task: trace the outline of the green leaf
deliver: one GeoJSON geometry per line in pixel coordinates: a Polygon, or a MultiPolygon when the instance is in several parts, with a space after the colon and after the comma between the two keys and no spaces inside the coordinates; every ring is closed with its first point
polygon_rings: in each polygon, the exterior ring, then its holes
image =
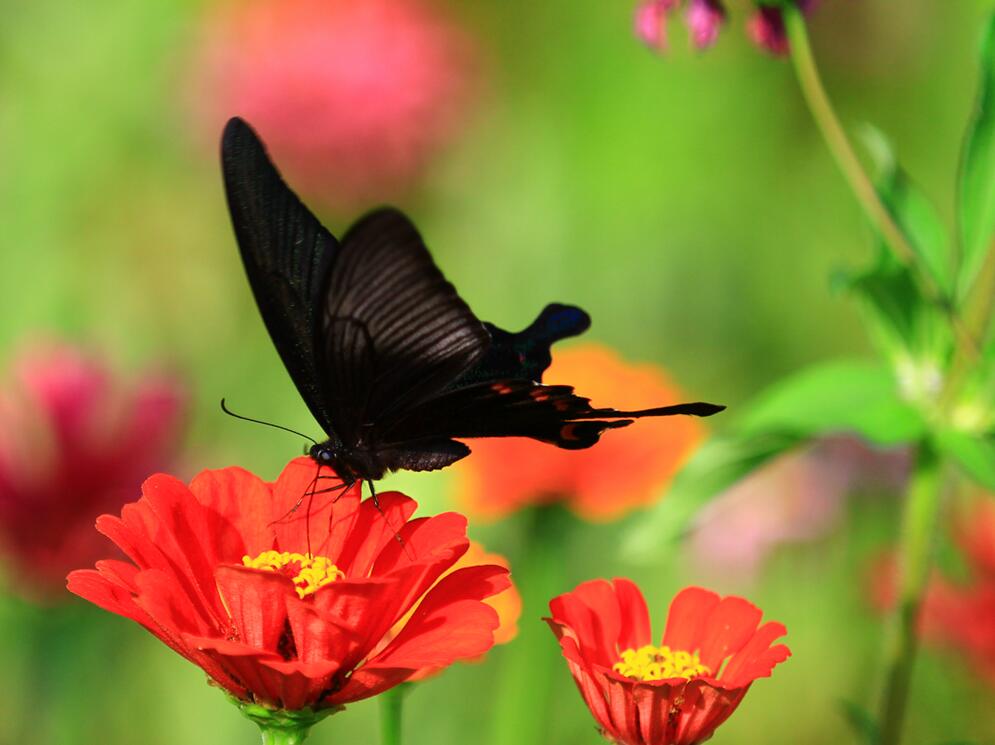
{"type": "MultiPolygon", "coordinates": [[[[938,367],[948,359],[953,342],[950,326],[943,309],[924,296],[919,280],[910,269],[895,256],[887,242],[877,235],[876,260],[870,268],[836,280],[859,299],[871,335],[896,368],[919,367],[938,367]]],[[[952,297],[954,281],[950,244],[943,224],[932,205],[899,166],[890,143],[880,131],[866,125],[862,138],[876,165],[876,188],[882,200],[917,255],[917,262],[939,288],[944,298],[952,297]]]]}
{"type": "Polygon", "coordinates": [[[976,434],[958,430],[944,430],[937,435],[936,442],[941,451],[953,460],[973,479],[982,486],[990,490],[995,490],[995,437],[976,434]]]}
{"type": "Polygon", "coordinates": [[[621,551],[623,558],[639,562],[652,560],[683,536],[697,512],[715,496],[731,486],[774,457],[792,448],[800,442],[800,438],[790,435],[758,434],[747,437],[737,436],[716,436],[701,446],[674,479],[666,495],[624,540],[621,551]]]}
{"type": "Polygon", "coordinates": [[[917,411],[899,398],[893,376],[883,366],[861,361],[840,361],[816,366],[779,383],[760,396],[742,413],[729,434],[715,437],[703,445],[676,476],[665,496],[627,536],[622,547],[622,557],[635,561],[647,561],[668,549],[671,543],[684,535],[697,513],[713,498],[773,458],[809,440],[833,434],[852,433],[878,445],[890,445],[918,439],[925,431],[925,423],[917,411]]]}
{"type": "MultiPolygon", "coordinates": [[[[946,228],[933,205],[899,165],[890,142],[883,133],[870,125],[866,125],[863,134],[865,144],[877,167],[876,187],[884,204],[908,240],[925,270],[947,298],[952,294],[954,281],[950,244],[946,228]]],[[[881,240],[881,249],[890,255],[890,248],[881,240]]]]}
{"type": "Polygon", "coordinates": [[[872,269],[857,275],[838,274],[834,282],[855,295],[860,302],[870,335],[894,365],[904,364],[908,360],[941,362],[949,357],[952,340],[949,326],[938,309],[925,301],[908,269],[890,260],[880,262],[872,269]]]}
{"type": "Polygon", "coordinates": [[[911,406],[901,399],[892,373],[880,365],[863,361],[835,361],[808,369],[779,383],[760,396],[738,422],[737,432],[747,435],[773,432],[807,438],[840,433],[854,433],[877,445],[891,445],[915,440],[925,432],[925,424],[920,414],[911,406]]]}
{"type": "Polygon", "coordinates": [[[984,33],[980,60],[979,85],[976,106],[965,138],[959,176],[958,213],[961,247],[961,264],[957,290],[962,293],[968,290],[980,269],[995,233],[995,14],[989,20],[984,33]]]}
{"type": "Polygon", "coordinates": [[[850,726],[859,741],[865,745],[877,745],[880,740],[879,729],[873,715],[860,705],[850,700],[840,699],[838,703],[840,713],[850,726]]]}

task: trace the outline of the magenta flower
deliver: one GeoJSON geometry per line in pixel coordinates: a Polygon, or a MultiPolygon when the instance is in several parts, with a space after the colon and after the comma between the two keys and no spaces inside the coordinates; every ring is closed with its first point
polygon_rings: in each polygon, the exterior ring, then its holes
{"type": "MultiPolygon", "coordinates": [[[[692,45],[699,50],[708,49],[715,41],[728,15],[721,0],[647,0],[642,0],[637,6],[635,14],[635,33],[646,45],[655,51],[664,52],[668,49],[667,24],[669,15],[684,3],[686,4],[685,21],[688,27],[692,45]]],[[[788,45],[781,8],[757,2],[755,9],[747,24],[748,35],[760,47],[776,55],[786,54],[788,45]]],[[[794,0],[802,12],[809,13],[815,7],[817,0],[794,0]]]]}
{"type": "Polygon", "coordinates": [[[686,20],[691,36],[692,42],[696,48],[703,50],[711,46],[716,40],[726,17],[726,11],[718,0],[690,0],[686,14],[686,20]]]}
{"type": "Polygon", "coordinates": [[[212,143],[230,115],[242,116],[258,130],[296,185],[330,209],[347,212],[401,196],[417,183],[434,157],[453,139],[465,121],[474,81],[476,50],[466,32],[426,0],[247,0],[224,4],[205,22],[196,72],[199,101],[194,104],[212,143]]]}
{"type": "Polygon", "coordinates": [[[0,543],[12,582],[27,596],[48,600],[64,592],[64,577],[70,569],[91,563],[106,553],[105,543],[92,527],[97,516],[135,499],[145,476],[169,463],[178,443],[185,395],[176,380],[157,375],[145,375],[136,383],[113,376],[104,363],[69,345],[52,343],[27,347],[14,358],[11,375],[0,397],[0,543]]]}
{"type": "MultiPolygon", "coordinates": [[[[747,31],[750,38],[756,45],[774,55],[780,56],[788,53],[789,48],[784,21],[781,10],[777,7],[765,6],[758,6],[747,23],[747,31]]],[[[810,13],[817,4],[817,0],[796,0],[797,6],[806,14],[810,13]]]]}
{"type": "Polygon", "coordinates": [[[669,13],[676,7],[680,0],[644,0],[637,6],[634,17],[634,32],[650,49],[660,52],[666,51],[668,47],[668,41],[666,25],[669,13]]]}
{"type": "MultiPolygon", "coordinates": [[[[647,46],[655,51],[664,52],[668,47],[667,28],[668,16],[678,8],[683,0],[644,0],[636,8],[634,20],[635,33],[647,46]]],[[[689,30],[692,44],[699,49],[705,49],[713,44],[725,19],[725,10],[719,0],[688,0],[685,18],[689,30]]]]}

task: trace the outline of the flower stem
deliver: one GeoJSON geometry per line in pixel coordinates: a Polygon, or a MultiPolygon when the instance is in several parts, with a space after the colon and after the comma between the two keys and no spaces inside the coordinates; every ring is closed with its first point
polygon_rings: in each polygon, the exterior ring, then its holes
{"type": "Polygon", "coordinates": [[[918,620],[923,592],[928,579],[933,542],[939,509],[941,488],[941,462],[930,441],[924,441],[918,446],[914,468],[903,513],[900,547],[900,572],[898,602],[888,635],[885,648],[887,671],[880,713],[880,745],[896,745],[900,742],[905,711],[918,644],[918,620]]]}
{"type": "Polygon", "coordinates": [[[305,741],[312,726],[325,717],[342,710],[341,706],[314,710],[309,708],[297,710],[272,709],[266,706],[245,701],[229,696],[229,700],[238,707],[241,713],[256,724],[261,732],[263,745],[299,745],[305,741]]]}
{"type": "Polygon", "coordinates": [[[530,510],[532,522],[527,533],[524,551],[513,564],[515,568],[515,581],[522,594],[522,622],[517,636],[512,643],[489,653],[501,657],[491,714],[490,745],[539,745],[548,742],[549,701],[557,669],[560,665],[558,645],[540,618],[548,614],[548,600],[565,590],[564,566],[567,537],[572,527],[573,518],[561,505],[536,506],[530,510]]]}
{"type": "Polygon", "coordinates": [[[804,15],[794,4],[788,3],[782,9],[790,50],[790,55],[801,90],[813,117],[834,159],[866,215],[890,247],[898,260],[912,271],[926,298],[946,313],[961,346],[972,358],[977,356],[979,347],[977,342],[953,311],[951,298],[947,297],[928,272],[922,270],[917,253],[881,199],[876,188],[860,162],[838,118],[822,83],[810,44],[804,15]]]}
{"type": "Polygon", "coordinates": [[[381,728],[381,745],[400,745],[401,741],[403,704],[410,684],[401,684],[379,695],[381,728]]]}
{"type": "Polygon", "coordinates": [[[261,727],[262,745],[299,745],[304,742],[308,735],[308,730],[290,730],[275,728],[261,727]]]}

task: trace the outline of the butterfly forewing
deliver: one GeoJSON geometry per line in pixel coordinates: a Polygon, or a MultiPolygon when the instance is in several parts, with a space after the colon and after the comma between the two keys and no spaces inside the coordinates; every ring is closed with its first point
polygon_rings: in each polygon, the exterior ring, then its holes
{"type": "Polygon", "coordinates": [[[270,160],[261,141],[245,122],[236,118],[229,121],[222,138],[222,162],[227,200],[241,255],[254,296],[270,336],[294,382],[315,418],[329,433],[332,422],[323,394],[320,372],[315,364],[314,331],[318,324],[317,311],[326,276],[338,252],[338,243],[286,185],[270,160]]]}

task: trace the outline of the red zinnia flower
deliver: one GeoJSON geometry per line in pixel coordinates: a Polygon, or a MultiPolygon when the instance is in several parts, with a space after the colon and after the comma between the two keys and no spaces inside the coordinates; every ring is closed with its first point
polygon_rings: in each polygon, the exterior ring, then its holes
{"type": "Polygon", "coordinates": [[[24,349],[14,360],[12,378],[0,397],[0,545],[12,564],[10,576],[26,594],[51,599],[63,594],[65,574],[73,568],[95,561],[104,552],[104,542],[93,530],[93,521],[103,512],[115,510],[138,493],[142,479],[151,471],[169,465],[180,438],[184,394],[177,380],[149,373],[133,381],[114,376],[103,362],[69,345],[51,343],[24,349]]]}
{"type": "Polygon", "coordinates": [[[468,34],[429,0],[239,0],[222,4],[204,24],[203,45],[195,71],[201,114],[212,141],[230,115],[241,115],[259,131],[294,184],[327,207],[345,212],[398,197],[414,185],[434,156],[448,144],[464,123],[472,92],[475,49],[468,34]]]}
{"type": "MultiPolygon", "coordinates": [[[[649,505],[659,498],[672,478],[704,436],[703,424],[693,417],[675,416],[643,419],[629,427],[605,433],[600,442],[590,449],[573,451],[522,438],[499,438],[473,441],[473,456],[455,466],[458,496],[475,515],[494,519],[531,504],[563,501],[577,514],[594,522],[614,519],[634,508],[649,505]]],[[[592,398],[593,404],[635,409],[672,404],[687,399],[660,369],[650,364],[634,365],[625,362],[611,349],[587,343],[557,353],[544,378],[545,383],[570,383],[582,395],[592,398]]]]}
{"type": "MultiPolygon", "coordinates": [[[[132,561],[99,561],[96,569],[72,572],[68,589],[105,609],[135,620],[184,657],[203,668],[211,679],[239,700],[278,710],[329,709],[378,694],[426,668],[438,669],[460,659],[477,657],[491,647],[498,614],[483,601],[510,585],[506,568],[490,565],[465,567],[439,579],[467,550],[466,519],[455,512],[411,520],[416,502],[397,492],[379,494],[379,509],[370,498],[362,502],[359,483],[334,500],[320,496],[291,513],[315,478],[315,463],[299,457],[271,484],[238,467],[203,472],[187,486],[162,473],[145,481],[140,501],[125,506],[120,518],[104,514],[96,524],[132,561]],[[390,629],[414,607],[414,612],[395,636],[390,629]]],[[[327,478],[321,489],[339,482],[327,478]]]]}
{"type": "Polygon", "coordinates": [[[606,738],[622,745],[694,745],[710,738],[716,728],[732,714],[755,679],[769,676],[773,668],[791,654],[785,644],[770,644],[787,632],[782,624],[772,621],[758,627],[763,612],[747,601],[733,596],[722,598],[710,591],[695,587],[683,589],[672,601],[660,647],[653,644],[648,609],[639,588],[629,580],[592,580],[550,601],[551,618],[547,620],[557,638],[579,690],[606,738]]]}

